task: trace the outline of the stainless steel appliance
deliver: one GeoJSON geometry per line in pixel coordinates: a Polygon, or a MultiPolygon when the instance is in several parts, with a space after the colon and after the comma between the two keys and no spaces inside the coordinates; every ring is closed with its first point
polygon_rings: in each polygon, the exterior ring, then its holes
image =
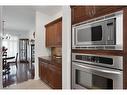
{"type": "Polygon", "coordinates": [[[110,50],[114,49],[121,50],[123,49],[123,27],[122,29],[123,25],[123,15],[122,11],[120,11],[118,12],[104,16],[100,17],[87,21],[81,23],[75,24],[72,26],[72,36],[73,34],[72,39],[72,48],[85,49],[83,48],[88,49],[112,49],[110,50]]]}
{"type": "Polygon", "coordinates": [[[123,57],[121,56],[103,56],[97,55],[85,54],[73,53],[72,56],[72,88],[75,89],[122,89],[123,87],[123,67],[122,63],[123,61],[123,57]]]}

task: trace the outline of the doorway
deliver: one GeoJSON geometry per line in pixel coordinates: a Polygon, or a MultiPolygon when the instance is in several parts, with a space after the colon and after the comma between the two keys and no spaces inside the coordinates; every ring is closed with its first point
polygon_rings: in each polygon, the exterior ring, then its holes
{"type": "Polygon", "coordinates": [[[4,67],[2,69],[2,81],[3,87],[7,87],[11,85],[20,83],[26,81],[30,79],[34,79],[34,62],[30,61],[33,60],[31,56],[31,45],[36,44],[30,41],[32,40],[33,42],[35,39],[33,35],[33,34],[35,31],[35,10],[32,9],[31,6],[2,6],[2,25],[3,23],[2,30],[2,65],[4,65],[0,67],[4,67]]]}

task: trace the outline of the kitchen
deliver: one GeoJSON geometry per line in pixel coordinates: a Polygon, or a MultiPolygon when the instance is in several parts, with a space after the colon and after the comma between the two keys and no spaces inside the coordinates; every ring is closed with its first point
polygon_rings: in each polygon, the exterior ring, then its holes
{"type": "Polygon", "coordinates": [[[45,9],[41,8],[36,11],[36,15],[35,44],[35,75],[34,80],[40,80],[53,89],[127,89],[127,66],[126,62],[127,44],[126,36],[127,26],[126,28],[127,20],[127,10],[126,6],[55,6],[57,7],[51,6],[46,8],[49,10],[54,8],[53,14],[49,12],[48,15],[43,12],[48,12],[45,9]]]}

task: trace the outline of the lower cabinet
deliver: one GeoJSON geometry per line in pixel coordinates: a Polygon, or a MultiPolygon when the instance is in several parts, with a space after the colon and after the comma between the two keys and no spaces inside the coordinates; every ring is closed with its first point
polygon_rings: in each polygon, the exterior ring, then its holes
{"type": "Polygon", "coordinates": [[[51,64],[49,64],[48,67],[48,77],[49,85],[53,88],[59,89],[62,88],[62,78],[61,69],[60,69],[55,66],[51,64]]]}
{"type": "Polygon", "coordinates": [[[53,64],[44,62],[40,60],[39,61],[39,75],[40,79],[50,86],[51,88],[56,89],[62,89],[62,72],[61,68],[60,68],[53,64]]]}
{"type": "Polygon", "coordinates": [[[48,83],[47,78],[47,68],[48,64],[44,62],[41,62],[40,67],[41,65],[41,77],[40,75],[41,80],[42,80],[47,83],[48,83]]]}

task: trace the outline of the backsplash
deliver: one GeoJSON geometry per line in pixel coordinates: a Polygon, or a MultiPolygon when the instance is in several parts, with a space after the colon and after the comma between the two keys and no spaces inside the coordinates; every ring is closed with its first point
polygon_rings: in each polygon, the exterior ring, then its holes
{"type": "Polygon", "coordinates": [[[55,48],[55,47],[51,49],[51,53],[52,57],[53,55],[58,56],[62,56],[62,48],[55,48]]]}

